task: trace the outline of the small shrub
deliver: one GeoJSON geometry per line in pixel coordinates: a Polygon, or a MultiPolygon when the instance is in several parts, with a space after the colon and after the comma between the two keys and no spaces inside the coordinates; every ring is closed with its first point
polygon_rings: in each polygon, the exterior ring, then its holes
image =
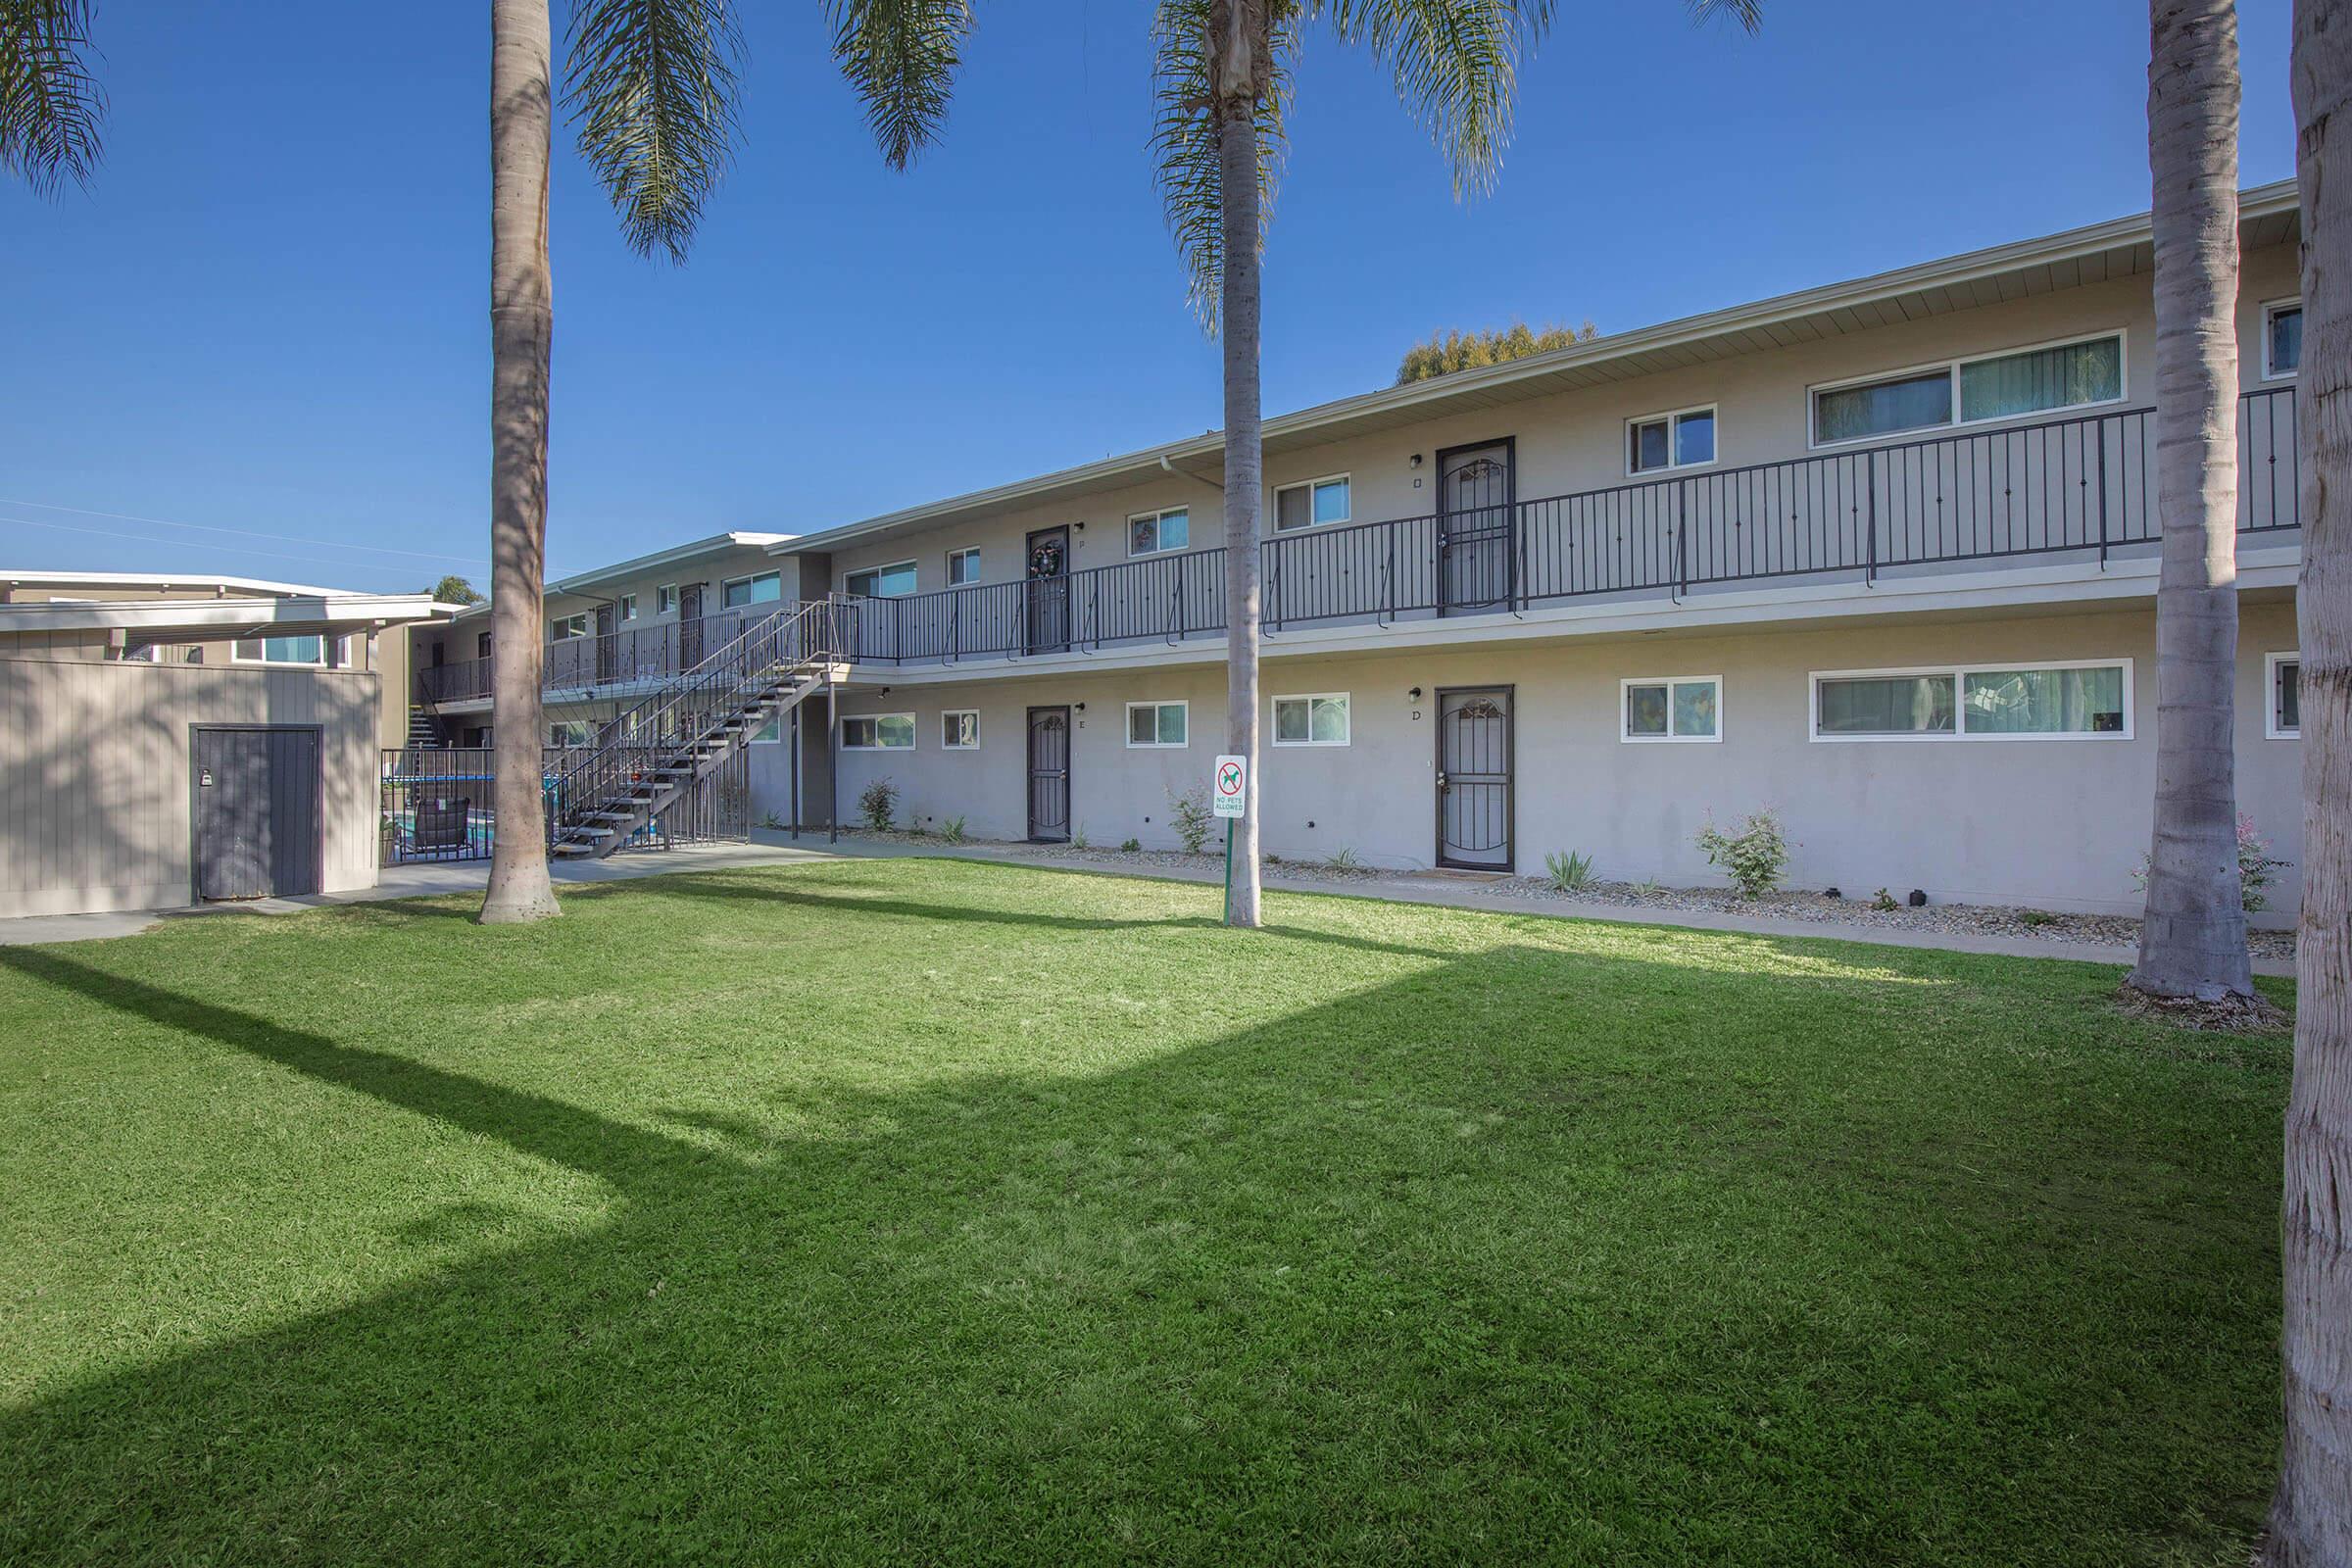
{"type": "Polygon", "coordinates": [[[1200,855],[1216,822],[1203,790],[1196,788],[1184,794],[1170,796],[1173,827],[1188,853],[1200,855]]]}
{"type": "Polygon", "coordinates": [[[1568,893],[1582,892],[1590,888],[1594,880],[1592,859],[1588,856],[1574,852],[1550,852],[1544,859],[1549,884],[1556,890],[1568,893]]]}
{"type": "Polygon", "coordinates": [[[765,813],[760,825],[763,830],[780,831],[787,829],[787,825],[772,810],[765,813]]]}
{"type": "Polygon", "coordinates": [[[899,789],[887,776],[868,784],[858,795],[858,805],[865,826],[874,832],[887,832],[892,828],[899,798],[899,789]]]}
{"type": "Polygon", "coordinates": [[[1780,887],[1789,858],[1789,846],[1776,813],[1767,808],[1743,819],[1737,832],[1725,836],[1711,822],[1696,836],[1695,843],[1710,862],[1725,870],[1743,897],[1755,899],[1780,887]]]}
{"type": "Polygon", "coordinates": [[[2029,927],[2038,927],[2055,922],[2058,917],[2050,912],[2034,909],[2022,909],[2018,911],[2018,918],[2029,927]]]}
{"type": "Polygon", "coordinates": [[[1138,838],[1129,837],[1120,844],[1120,851],[1130,853],[1140,852],[1142,847],[1138,838]]]}
{"type": "Polygon", "coordinates": [[[1262,859],[1265,864],[1274,865],[1282,863],[1281,856],[1270,852],[1263,855],[1262,859]]]}
{"type": "MultiPolygon", "coordinates": [[[[2241,813],[2236,822],[2236,857],[2239,869],[2242,910],[2248,914],[2267,908],[2268,897],[2266,890],[2276,882],[2276,871],[2290,865],[2291,861],[2271,858],[2271,843],[2261,836],[2251,817],[2241,813]]],[[[2132,874],[2135,883],[2144,894],[2151,873],[2150,857],[2144,854],[2132,874]]]]}
{"type": "Polygon", "coordinates": [[[1632,885],[1635,892],[1644,897],[1655,897],[1660,891],[1660,884],[1654,876],[1648,876],[1632,885]]]}
{"type": "Polygon", "coordinates": [[[1871,902],[1871,907],[1882,912],[1891,912],[1900,907],[1899,904],[1887,888],[1882,886],[1876,893],[1871,902]]]}
{"type": "Polygon", "coordinates": [[[938,831],[941,838],[948,843],[956,844],[965,842],[967,835],[966,817],[961,813],[944,819],[940,824],[938,831]]]}
{"type": "Polygon", "coordinates": [[[1329,858],[1327,863],[1331,868],[1339,870],[1350,870],[1360,868],[1362,863],[1360,859],[1350,847],[1342,846],[1329,858]]]}

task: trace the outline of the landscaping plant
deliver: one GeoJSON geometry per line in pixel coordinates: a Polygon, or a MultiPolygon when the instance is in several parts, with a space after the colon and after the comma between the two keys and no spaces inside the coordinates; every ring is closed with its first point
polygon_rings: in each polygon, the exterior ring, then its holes
{"type": "Polygon", "coordinates": [[[945,841],[952,844],[965,843],[967,836],[966,818],[962,813],[944,818],[939,827],[939,836],[945,841]]]}
{"type": "Polygon", "coordinates": [[[898,787],[887,777],[872,780],[858,795],[858,805],[865,826],[871,831],[886,832],[892,829],[899,794],[898,787]]]}
{"type": "Polygon", "coordinates": [[[1581,892],[1590,888],[1594,881],[1593,864],[1591,857],[1575,852],[1550,852],[1544,859],[1549,884],[1558,891],[1570,893],[1581,892]]]}
{"type": "Polygon", "coordinates": [[[1758,898],[1780,887],[1789,858],[1789,847],[1776,813],[1768,808],[1744,818],[1735,834],[1725,835],[1710,820],[1694,841],[1710,862],[1725,871],[1744,898],[1758,898]]]}
{"type": "Polygon", "coordinates": [[[1204,790],[1197,787],[1182,794],[1171,794],[1172,826],[1188,853],[1197,855],[1201,853],[1215,823],[1204,790]]]}

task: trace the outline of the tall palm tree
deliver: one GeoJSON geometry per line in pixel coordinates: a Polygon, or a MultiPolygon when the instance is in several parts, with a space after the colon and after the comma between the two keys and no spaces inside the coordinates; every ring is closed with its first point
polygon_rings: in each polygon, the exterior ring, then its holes
{"type": "Polygon", "coordinates": [[[104,96],[85,63],[93,0],[0,0],[0,171],[23,179],[39,194],[53,194],[64,181],[86,185],[100,156],[99,124],[104,111],[104,96]]]}
{"type": "Polygon", "coordinates": [[[2156,496],[2163,526],[2158,599],[2158,719],[2153,839],[2139,959],[2128,983],[2155,996],[2217,1001],[2253,994],[2235,838],[2233,690],[2238,617],[2235,561],[2238,243],[2236,183],[2240,87],[2234,0],[2152,0],[2148,110],[2154,260],[2156,496]]]}
{"type": "Polygon", "coordinates": [[[2340,0],[2296,0],[2290,73],[2297,124],[2305,335],[2298,380],[2303,559],[2298,603],[2304,817],[2304,894],[2299,925],[2297,1013],[2292,1083],[2285,1122],[2282,1230],[2284,1445],[2268,1544],[2274,1568],[2352,1568],[2352,156],[2330,184],[2326,165],[2334,126],[2352,127],[2352,8],[2340,0]]]}
{"type": "MultiPolygon", "coordinates": [[[[550,0],[492,0],[492,573],[494,796],[498,827],[481,921],[513,924],[559,912],[547,866],[542,770],[543,583],[552,318],[548,195],[555,104],[550,0]]],[[[566,100],[578,121],[577,149],[598,172],[633,249],[682,263],[706,199],[728,162],[734,142],[735,59],[740,46],[727,0],[577,0],[572,19],[566,100]]]]}
{"type": "MultiPolygon", "coordinates": [[[[1399,98],[1431,133],[1451,168],[1457,196],[1491,187],[1509,134],[1519,62],[1549,25],[1551,0],[1160,0],[1154,15],[1157,176],[1167,220],[1189,270],[1191,303],[1210,330],[1222,328],[1229,752],[1248,758],[1250,800],[1234,828],[1230,923],[1256,927],[1260,919],[1257,791],[1262,471],[1260,260],[1283,149],[1293,61],[1305,24],[1326,23],[1341,42],[1365,46],[1391,71],[1399,98]]],[[[899,168],[936,136],[971,14],[965,0],[836,0],[837,57],[863,99],[886,157],[899,168]]],[[[1726,13],[1752,30],[1760,22],[1761,0],[1686,0],[1695,20],[1726,13]]]]}

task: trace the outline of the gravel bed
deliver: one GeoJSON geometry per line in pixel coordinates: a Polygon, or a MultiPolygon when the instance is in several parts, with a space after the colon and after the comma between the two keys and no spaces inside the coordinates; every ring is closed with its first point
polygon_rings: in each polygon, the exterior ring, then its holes
{"type": "MultiPolygon", "coordinates": [[[[1933,903],[1921,907],[1877,908],[1866,899],[1829,898],[1818,892],[1787,891],[1752,900],[1720,888],[1673,888],[1603,881],[1570,894],[1543,877],[1488,878],[1280,859],[1266,864],[1265,875],[1288,882],[1356,887],[1455,885],[1487,894],[1545,903],[1740,915],[1850,927],[1965,934],[2082,946],[2136,947],[2140,922],[2129,916],[2061,913],[2014,907],[1933,903]]],[[[1056,863],[1144,870],[1220,870],[1222,856],[1164,850],[1136,850],[974,840],[968,846],[998,856],[1056,863]]],[[[2250,952],[2256,958],[2291,960],[2295,955],[2292,931],[2257,930],[2249,933],[2250,952]]],[[[845,830],[845,837],[909,843],[942,842],[927,835],[845,830]]]]}

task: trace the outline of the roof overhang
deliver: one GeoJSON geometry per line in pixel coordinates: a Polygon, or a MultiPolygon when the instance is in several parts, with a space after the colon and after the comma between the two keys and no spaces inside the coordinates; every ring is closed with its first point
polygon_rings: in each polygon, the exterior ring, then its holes
{"type": "MultiPolygon", "coordinates": [[[[1264,420],[1264,451],[1275,454],[1477,409],[1488,408],[2151,271],[2153,236],[2148,213],[2041,236],[1595,339],[1500,365],[1368,393],[1264,420]]],[[[1190,438],[798,537],[768,551],[779,555],[833,548],[959,521],[985,514],[1129,486],[1169,469],[1214,480],[1223,436],[1212,429],[1190,438]]],[[[2250,188],[2240,193],[2240,245],[2249,250],[2290,242],[2300,234],[2297,185],[2289,180],[2250,188]]]]}
{"type": "Polygon", "coordinates": [[[344,635],[406,623],[449,618],[459,607],[438,602],[426,594],[380,596],[326,592],[263,598],[84,602],[47,602],[0,605],[0,635],[67,631],[121,631],[139,643],[225,639],[246,636],[344,635]]]}
{"type": "Polygon", "coordinates": [[[52,591],[79,587],[112,590],[142,590],[152,593],[211,592],[219,596],[271,597],[284,596],[349,597],[343,590],[232,575],[0,569],[0,591],[31,586],[52,591]]]}
{"type": "Polygon", "coordinates": [[[736,548],[773,549],[789,542],[796,536],[777,533],[731,531],[551,581],[545,586],[547,595],[578,594],[672,564],[680,564],[736,548]]]}

